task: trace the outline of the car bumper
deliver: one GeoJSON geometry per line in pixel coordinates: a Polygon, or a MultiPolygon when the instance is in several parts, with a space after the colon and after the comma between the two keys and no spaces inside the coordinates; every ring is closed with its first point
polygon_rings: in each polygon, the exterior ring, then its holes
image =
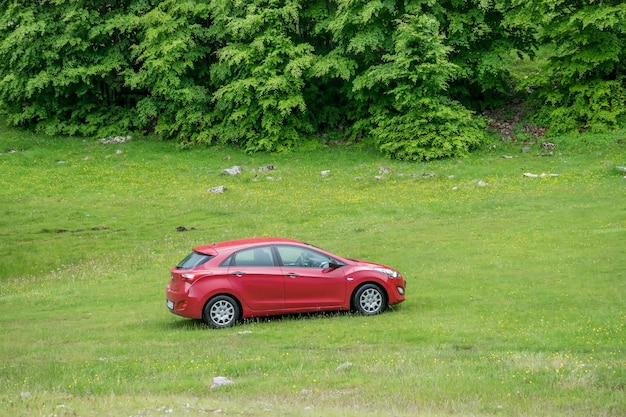
{"type": "Polygon", "coordinates": [[[169,288],[166,291],[166,305],[170,312],[177,315],[188,318],[202,319],[202,311],[197,309],[194,300],[190,300],[186,292],[180,292],[174,291],[169,288]]]}
{"type": "Polygon", "coordinates": [[[394,288],[390,297],[389,304],[391,305],[398,304],[405,301],[406,287],[406,281],[402,279],[400,282],[392,282],[394,288]]]}

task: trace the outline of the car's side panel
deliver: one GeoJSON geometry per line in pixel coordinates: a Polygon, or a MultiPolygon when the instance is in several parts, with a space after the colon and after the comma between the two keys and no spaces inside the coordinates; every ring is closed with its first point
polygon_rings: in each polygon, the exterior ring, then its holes
{"type": "Polygon", "coordinates": [[[346,296],[346,283],[342,268],[332,269],[311,268],[291,266],[287,266],[282,268],[285,276],[285,308],[292,310],[313,311],[317,310],[340,309],[344,309],[349,308],[349,297],[346,296]]]}
{"type": "Polygon", "coordinates": [[[232,286],[237,293],[244,309],[244,316],[248,316],[245,311],[251,310],[257,313],[265,314],[276,311],[282,311],[284,307],[285,294],[284,277],[280,267],[236,266],[228,267],[228,276],[232,286]]]}

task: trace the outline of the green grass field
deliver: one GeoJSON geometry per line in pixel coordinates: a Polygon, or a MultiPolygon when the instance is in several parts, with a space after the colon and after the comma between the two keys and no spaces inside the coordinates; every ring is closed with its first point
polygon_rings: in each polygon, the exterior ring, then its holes
{"type": "Polygon", "coordinates": [[[0,415],[15,416],[417,416],[625,416],[626,412],[626,175],[616,167],[626,166],[626,134],[553,138],[558,147],[550,157],[535,143],[527,153],[520,152],[521,145],[497,143],[494,150],[486,147],[467,158],[419,164],[390,161],[365,148],[346,146],[315,147],[278,155],[247,155],[226,147],[180,151],[175,144],[137,137],[124,144],[102,144],[94,140],[42,137],[1,126],[0,138],[0,415]],[[197,322],[173,316],[165,307],[164,292],[170,269],[196,245],[247,236],[282,236],[304,240],[339,254],[387,264],[402,270],[408,283],[407,302],[379,316],[366,317],[344,313],[280,317],[250,321],[230,329],[215,331],[197,322]],[[230,377],[233,385],[209,388],[215,376],[230,377]],[[222,176],[221,169],[241,165],[241,176],[222,176]],[[221,184],[227,188],[223,195],[206,191],[221,184]],[[270,164],[277,169],[260,173],[258,168],[270,164]]]}

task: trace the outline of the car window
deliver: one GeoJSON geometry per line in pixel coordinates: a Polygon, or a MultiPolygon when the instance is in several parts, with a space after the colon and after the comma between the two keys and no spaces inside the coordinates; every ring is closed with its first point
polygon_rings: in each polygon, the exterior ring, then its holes
{"type": "Polygon", "coordinates": [[[314,250],[290,245],[278,245],[277,249],[284,266],[308,267],[311,268],[327,268],[332,258],[314,250]]]}
{"type": "Polygon", "coordinates": [[[260,247],[241,250],[233,255],[229,266],[275,266],[274,259],[271,247],[267,246],[265,247],[260,247]]]}
{"type": "Polygon", "coordinates": [[[212,255],[203,254],[198,252],[194,251],[177,264],[176,269],[192,269],[205,263],[213,257],[212,255]]]}

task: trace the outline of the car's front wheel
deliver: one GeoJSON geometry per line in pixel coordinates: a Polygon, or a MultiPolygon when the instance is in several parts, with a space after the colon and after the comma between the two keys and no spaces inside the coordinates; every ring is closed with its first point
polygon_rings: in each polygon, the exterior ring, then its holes
{"type": "Polygon", "coordinates": [[[355,310],[364,315],[375,315],[381,313],[386,307],[386,294],[381,288],[373,284],[366,284],[362,286],[354,293],[353,304],[355,310]]]}
{"type": "Polygon", "coordinates": [[[224,328],[233,326],[239,318],[240,314],[240,309],[238,304],[232,297],[225,295],[221,295],[213,298],[207,303],[204,309],[204,315],[203,315],[205,323],[212,328],[224,328]]]}

